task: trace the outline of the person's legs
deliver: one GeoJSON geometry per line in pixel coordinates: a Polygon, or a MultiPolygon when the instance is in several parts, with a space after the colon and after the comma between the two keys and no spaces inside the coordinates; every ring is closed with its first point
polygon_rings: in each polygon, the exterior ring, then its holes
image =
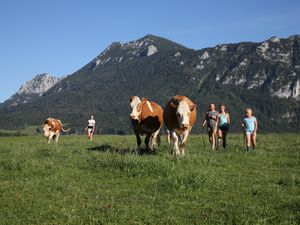
{"type": "Polygon", "coordinates": [[[216,129],[214,128],[210,129],[212,130],[211,133],[212,146],[212,150],[214,150],[216,145],[216,129]]]}
{"type": "Polygon", "coordinates": [[[226,140],[227,136],[227,132],[225,129],[223,132],[222,130],[223,144],[223,148],[226,148],[226,143],[227,145],[226,140]]]}
{"type": "Polygon", "coordinates": [[[170,133],[169,129],[166,133],[166,135],[167,143],[170,144],[170,133]]]}
{"type": "Polygon", "coordinates": [[[256,132],[254,132],[253,134],[252,132],[251,139],[251,140],[253,148],[254,150],[256,147],[256,132]]]}
{"type": "Polygon", "coordinates": [[[222,138],[223,134],[222,136],[222,132],[221,128],[218,128],[218,132],[217,130],[218,135],[217,148],[218,149],[221,145],[222,138]]]}
{"type": "Polygon", "coordinates": [[[248,152],[250,148],[251,138],[251,133],[249,132],[245,132],[245,137],[246,145],[246,149],[248,152]]]}
{"type": "Polygon", "coordinates": [[[212,129],[213,128],[209,127],[207,128],[207,132],[209,139],[210,144],[212,144],[212,140],[211,135],[212,129]]]}
{"type": "Polygon", "coordinates": [[[92,130],[90,129],[88,129],[88,139],[91,140],[92,130]]]}

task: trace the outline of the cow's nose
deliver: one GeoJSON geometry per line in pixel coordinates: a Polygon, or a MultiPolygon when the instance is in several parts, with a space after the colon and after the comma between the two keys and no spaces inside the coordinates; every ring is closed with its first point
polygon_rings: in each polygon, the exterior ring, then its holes
{"type": "Polygon", "coordinates": [[[189,126],[189,124],[183,124],[181,125],[185,128],[188,128],[189,126]]]}
{"type": "Polygon", "coordinates": [[[131,114],[130,117],[130,119],[134,119],[133,120],[137,118],[135,116],[131,114]]]}

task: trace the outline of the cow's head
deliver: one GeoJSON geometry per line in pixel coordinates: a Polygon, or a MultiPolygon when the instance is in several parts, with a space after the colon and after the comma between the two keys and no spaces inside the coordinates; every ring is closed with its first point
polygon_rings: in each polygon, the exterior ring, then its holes
{"type": "Polygon", "coordinates": [[[178,97],[175,96],[171,101],[170,104],[176,111],[176,116],[178,123],[180,127],[185,129],[189,128],[190,124],[189,125],[189,120],[191,112],[192,111],[194,110],[196,106],[193,103],[189,102],[182,98],[178,97]]]}
{"type": "Polygon", "coordinates": [[[43,133],[45,137],[49,137],[53,128],[54,128],[54,126],[51,122],[51,121],[46,120],[44,124],[42,124],[42,127],[43,133]]]}
{"type": "Polygon", "coordinates": [[[137,96],[132,96],[130,99],[130,105],[132,112],[131,110],[130,118],[133,120],[139,120],[140,115],[142,110],[142,106],[141,102],[142,103],[141,99],[137,96]]]}

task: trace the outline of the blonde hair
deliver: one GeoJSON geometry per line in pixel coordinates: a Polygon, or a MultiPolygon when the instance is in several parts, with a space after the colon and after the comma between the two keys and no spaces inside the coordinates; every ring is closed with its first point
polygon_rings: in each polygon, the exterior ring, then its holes
{"type": "Polygon", "coordinates": [[[247,114],[248,112],[252,113],[252,109],[250,108],[246,108],[245,111],[247,114]]]}

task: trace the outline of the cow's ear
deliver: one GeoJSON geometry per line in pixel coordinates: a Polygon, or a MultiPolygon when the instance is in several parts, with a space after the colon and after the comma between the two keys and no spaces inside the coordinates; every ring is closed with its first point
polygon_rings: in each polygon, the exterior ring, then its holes
{"type": "Polygon", "coordinates": [[[143,105],[146,101],[147,103],[147,98],[143,98],[142,97],[141,102],[143,105]]]}
{"type": "Polygon", "coordinates": [[[131,96],[130,99],[130,104],[132,102],[135,96],[131,96]]]}
{"type": "Polygon", "coordinates": [[[190,103],[192,104],[189,104],[190,111],[194,111],[192,110],[196,109],[196,104],[190,103]]]}
{"type": "Polygon", "coordinates": [[[178,99],[176,98],[172,98],[172,100],[170,102],[171,107],[176,108],[178,107],[179,103],[178,99]]]}

